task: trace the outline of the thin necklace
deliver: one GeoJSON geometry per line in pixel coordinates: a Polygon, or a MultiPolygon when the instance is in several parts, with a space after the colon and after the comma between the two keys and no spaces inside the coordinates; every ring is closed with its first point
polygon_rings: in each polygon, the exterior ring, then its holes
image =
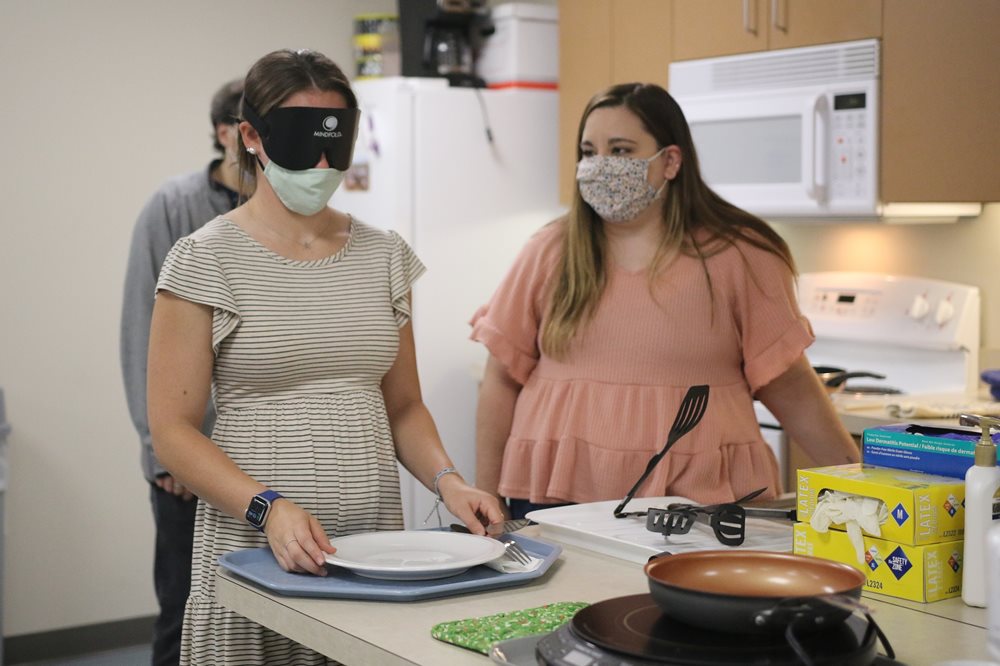
{"type": "Polygon", "coordinates": [[[323,227],[317,233],[307,240],[301,240],[289,237],[279,232],[264,221],[262,217],[258,217],[248,204],[247,209],[253,219],[258,221],[269,231],[275,235],[285,240],[301,246],[306,249],[310,249],[312,244],[325,234],[332,221],[332,216],[328,217],[323,227]]]}

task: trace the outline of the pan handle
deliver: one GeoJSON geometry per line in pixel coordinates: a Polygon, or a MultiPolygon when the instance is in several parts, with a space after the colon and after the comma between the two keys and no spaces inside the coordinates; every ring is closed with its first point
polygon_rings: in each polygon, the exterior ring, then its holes
{"type": "Polygon", "coordinates": [[[818,595],[814,600],[820,601],[836,608],[853,613],[859,611],[864,614],[868,614],[870,610],[867,606],[854,598],[843,594],[818,595]]]}
{"type": "Polygon", "coordinates": [[[886,378],[885,375],[877,373],[864,371],[858,371],[854,372],[844,372],[828,379],[824,382],[827,387],[834,388],[838,387],[845,383],[848,379],[857,378],[870,378],[882,380],[886,378]]]}
{"type": "MultiPolygon", "coordinates": [[[[859,611],[868,617],[870,609],[853,597],[843,594],[823,594],[806,597],[794,597],[782,599],[768,608],[760,611],[752,618],[756,627],[783,627],[791,645],[795,647],[794,636],[790,633],[796,625],[809,629],[814,629],[823,625],[827,618],[823,605],[828,606],[832,609],[846,611],[849,615],[859,611]]],[[[795,648],[797,653],[803,658],[808,666],[809,662],[799,648],[795,648]]]]}
{"type": "Polygon", "coordinates": [[[762,627],[778,622],[782,622],[791,617],[794,621],[788,623],[800,622],[816,616],[816,602],[823,603],[829,606],[852,613],[856,612],[869,613],[869,608],[850,596],[842,594],[823,594],[801,598],[786,598],[779,601],[769,608],[761,611],[755,615],[754,621],[757,626],[762,627]]]}
{"type": "MultiPolygon", "coordinates": [[[[867,644],[874,632],[885,651],[885,656],[892,660],[896,660],[896,653],[882,629],[865,606],[851,599],[851,603],[846,606],[861,606],[863,615],[868,622],[864,637],[861,641],[862,645],[867,644]]],[[[785,629],[785,639],[805,666],[814,666],[812,658],[795,635],[795,622],[790,622],[785,629]]]]}

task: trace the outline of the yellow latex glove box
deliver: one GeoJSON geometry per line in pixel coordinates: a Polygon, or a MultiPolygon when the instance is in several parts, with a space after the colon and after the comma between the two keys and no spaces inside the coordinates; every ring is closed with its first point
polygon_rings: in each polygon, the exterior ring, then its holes
{"type": "MultiPolygon", "coordinates": [[[[854,463],[841,465],[797,470],[797,519],[808,523],[816,510],[818,496],[827,490],[874,498],[884,502],[889,514],[888,519],[880,525],[880,537],[888,541],[904,544],[919,545],[963,539],[965,515],[964,506],[965,485],[963,481],[950,477],[854,463]]],[[[834,524],[833,529],[844,530],[843,524],[834,524]]]]}
{"type": "Polygon", "coordinates": [[[794,553],[827,559],[852,565],[866,575],[866,591],[919,602],[931,602],[958,596],[961,592],[962,573],[961,569],[964,541],[960,540],[917,546],[864,536],[864,562],[859,562],[855,549],[845,532],[838,531],[818,532],[805,523],[796,523],[794,527],[794,553]]]}

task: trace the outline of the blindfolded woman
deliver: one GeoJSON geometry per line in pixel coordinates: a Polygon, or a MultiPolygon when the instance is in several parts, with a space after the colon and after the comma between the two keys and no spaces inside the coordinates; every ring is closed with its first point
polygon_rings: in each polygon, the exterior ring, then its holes
{"type": "Polygon", "coordinates": [[[324,658],[215,604],[213,579],[219,555],[233,550],[269,545],[282,569],[325,576],[325,555],[334,552],[329,536],[403,528],[397,458],[477,534],[485,534],[483,524],[503,519],[497,499],[466,484],[451,464],[421,397],[415,359],[409,289],[425,268],[398,234],[378,230],[326,205],[350,165],[359,114],[356,98],[340,68],[318,52],[282,50],[261,58],[246,75],[239,146],[243,176],[257,181],[255,192],[246,203],[176,243],[161,270],[151,332],[149,364],[149,407],[153,443],[161,464],[199,497],[191,591],[186,610],[181,662],[191,664],[326,663],[324,658]],[[198,431],[211,391],[219,417],[211,439],[198,431]]]}

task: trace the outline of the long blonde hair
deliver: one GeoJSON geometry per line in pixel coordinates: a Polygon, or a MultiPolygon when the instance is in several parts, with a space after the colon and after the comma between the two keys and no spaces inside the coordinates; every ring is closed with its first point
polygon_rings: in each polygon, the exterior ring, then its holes
{"type": "MultiPolygon", "coordinates": [[[[683,162],[675,178],[670,182],[662,206],[663,233],[649,271],[650,287],[660,271],[679,253],[699,257],[711,296],[711,279],[705,259],[740,240],[777,255],[795,272],[794,264],[787,244],[767,223],[727,202],[712,191],[701,177],[696,153],[688,124],[678,104],[662,87],[653,84],[627,83],[612,86],[592,97],[581,117],[577,134],[577,162],[583,157],[580,145],[585,125],[590,114],[597,108],[623,106],[636,115],[656,141],[659,148],[675,145],[680,149],[683,162]],[[706,240],[699,243],[693,233],[698,230],[707,231],[706,240]]],[[[564,358],[578,330],[593,314],[607,282],[607,242],[601,219],[581,197],[579,187],[574,187],[572,204],[566,218],[561,257],[551,287],[551,298],[541,337],[542,351],[553,358],[564,358]]]]}

